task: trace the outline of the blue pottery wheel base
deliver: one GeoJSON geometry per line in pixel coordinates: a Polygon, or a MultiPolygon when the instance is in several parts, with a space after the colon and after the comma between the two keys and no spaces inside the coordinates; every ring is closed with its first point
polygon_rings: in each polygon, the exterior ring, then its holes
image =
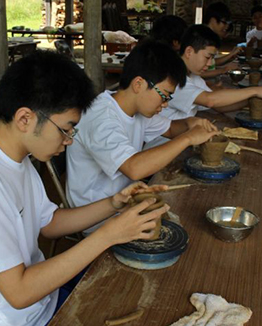
{"type": "Polygon", "coordinates": [[[252,119],[249,113],[250,112],[240,112],[236,114],[235,118],[236,122],[237,122],[243,127],[251,129],[258,130],[262,129],[262,120],[256,120],[252,119]]]}
{"type": "Polygon", "coordinates": [[[124,257],[114,252],[113,254],[117,260],[127,266],[138,269],[149,270],[155,270],[165,268],[171,266],[177,262],[180,257],[181,256],[175,257],[174,257],[171,259],[161,262],[146,262],[140,261],[133,259],[124,257]]]}
{"type": "Polygon", "coordinates": [[[181,255],[187,248],[188,238],[187,232],[179,225],[163,218],[159,238],[155,240],[148,241],[142,240],[136,240],[125,244],[115,245],[111,249],[117,260],[130,267],[137,269],[154,270],[168,267],[176,263],[181,255]]]}
{"type": "Polygon", "coordinates": [[[199,155],[196,155],[186,159],[184,163],[184,167],[185,171],[191,175],[191,177],[206,183],[220,183],[224,181],[232,178],[238,174],[240,170],[240,164],[232,159],[225,157],[222,160],[220,165],[216,167],[210,167],[202,164],[202,161],[199,155]]]}

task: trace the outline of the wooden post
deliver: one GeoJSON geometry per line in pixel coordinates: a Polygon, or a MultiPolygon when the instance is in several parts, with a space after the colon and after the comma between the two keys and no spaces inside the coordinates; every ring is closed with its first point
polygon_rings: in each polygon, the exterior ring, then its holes
{"type": "Polygon", "coordinates": [[[45,0],[45,24],[46,26],[50,26],[51,24],[51,0],[45,0]]]}
{"type": "Polygon", "coordinates": [[[169,15],[175,15],[176,4],[176,0],[167,0],[167,7],[166,14],[169,15]]]}
{"type": "Polygon", "coordinates": [[[102,68],[101,57],[101,45],[102,33],[101,29],[102,27],[102,0],[84,0],[84,68],[87,75],[91,78],[95,85],[97,91],[100,92],[104,89],[104,81],[102,68]]]}
{"type": "MultiPolygon", "coordinates": [[[[73,17],[74,5],[74,1],[72,0],[65,0],[65,25],[72,24],[73,22],[73,17]]],[[[70,35],[66,36],[66,41],[72,50],[73,48],[73,42],[70,35]]]]}
{"type": "Polygon", "coordinates": [[[6,2],[7,1],[4,0],[0,1],[0,45],[1,43],[0,50],[0,79],[8,66],[8,52],[7,33],[6,13],[6,2]]]}

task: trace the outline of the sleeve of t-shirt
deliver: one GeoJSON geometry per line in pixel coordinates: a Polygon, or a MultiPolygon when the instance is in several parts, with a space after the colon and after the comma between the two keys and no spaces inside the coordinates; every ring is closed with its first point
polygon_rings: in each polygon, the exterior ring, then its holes
{"type": "Polygon", "coordinates": [[[86,132],[88,133],[88,137],[84,140],[86,142],[85,146],[92,157],[101,168],[112,180],[118,176],[117,171],[119,168],[125,161],[138,152],[131,143],[128,137],[125,132],[125,127],[121,125],[120,121],[116,119],[111,118],[107,115],[105,115],[105,118],[96,119],[92,121],[92,123],[86,132]]]}
{"type": "Polygon", "coordinates": [[[174,95],[173,93],[173,98],[169,103],[168,107],[171,108],[176,109],[183,112],[188,114],[191,110],[191,108],[195,100],[202,92],[207,91],[211,91],[209,87],[208,86],[203,84],[203,85],[198,86],[191,81],[192,80],[188,78],[186,84],[183,88],[181,88],[177,86],[174,95]]]}
{"type": "Polygon", "coordinates": [[[38,177],[40,193],[41,197],[40,214],[41,220],[40,224],[40,228],[42,228],[49,224],[51,221],[53,217],[55,210],[59,209],[58,208],[58,206],[52,202],[51,202],[47,196],[46,191],[38,173],[37,172],[37,177],[38,177]]]}
{"type": "Polygon", "coordinates": [[[1,200],[0,211],[0,236],[1,240],[0,247],[0,272],[2,272],[20,264],[23,263],[23,258],[20,249],[16,233],[17,228],[16,225],[19,221],[20,216],[18,210],[10,205],[10,201],[4,188],[0,181],[0,196],[1,200]]]}
{"type": "Polygon", "coordinates": [[[171,120],[165,117],[159,115],[155,115],[151,118],[145,118],[147,122],[146,128],[145,131],[145,135],[144,140],[145,142],[149,142],[158,137],[162,135],[170,128],[171,120]]]}

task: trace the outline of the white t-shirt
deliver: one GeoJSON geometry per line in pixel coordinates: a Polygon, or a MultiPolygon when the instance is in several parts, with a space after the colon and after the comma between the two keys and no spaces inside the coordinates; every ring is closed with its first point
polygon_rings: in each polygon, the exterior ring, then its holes
{"type": "MultiPolygon", "coordinates": [[[[262,40],[262,30],[258,30],[255,28],[253,29],[248,32],[247,32],[246,36],[246,40],[247,44],[253,37],[255,37],[259,40],[262,40]]],[[[255,43],[254,41],[253,48],[257,48],[258,44],[257,46],[257,40],[255,43]]]]}
{"type": "Polygon", "coordinates": [[[194,103],[195,99],[204,91],[213,92],[206,84],[203,78],[197,75],[192,74],[189,76],[187,76],[186,85],[182,88],[177,86],[173,95],[172,94],[173,99],[168,102],[168,107],[163,110],[160,114],[173,120],[182,119],[196,115],[197,111],[210,109],[209,108],[195,104],[194,103]]]}
{"type": "Polygon", "coordinates": [[[77,127],[79,131],[72,145],[67,148],[67,191],[68,199],[71,205],[76,207],[105,198],[114,194],[133,182],[118,170],[121,165],[128,159],[135,154],[141,151],[144,141],[149,141],[164,133],[169,129],[171,121],[163,117],[156,115],[151,118],[146,118],[140,114],[130,117],[122,110],[114,99],[109,91],[105,91],[98,96],[91,107],[82,117],[77,127]]]}
{"type": "MultiPolygon", "coordinates": [[[[54,212],[58,207],[51,203],[47,197],[41,179],[27,156],[21,163],[15,162],[0,150],[0,240],[0,272],[2,272],[24,263],[26,267],[33,265],[44,260],[44,256],[38,247],[38,238],[40,229],[50,223],[54,212]]],[[[44,326],[52,316],[56,306],[58,297],[58,290],[43,298],[38,302],[26,308],[19,310],[13,308],[0,293],[0,326],[44,326]]]]}

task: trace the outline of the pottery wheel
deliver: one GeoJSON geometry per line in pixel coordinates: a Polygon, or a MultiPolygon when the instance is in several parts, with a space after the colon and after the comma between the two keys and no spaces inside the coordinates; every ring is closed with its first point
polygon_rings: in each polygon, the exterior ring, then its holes
{"type": "Polygon", "coordinates": [[[243,127],[253,129],[262,129],[262,120],[256,120],[252,119],[249,113],[250,112],[240,112],[238,113],[237,113],[235,118],[236,122],[237,122],[243,127]]]}
{"type": "Polygon", "coordinates": [[[194,178],[198,180],[210,183],[219,183],[229,179],[233,177],[239,173],[240,169],[240,164],[235,161],[226,157],[223,158],[219,166],[212,167],[203,165],[202,161],[199,155],[197,155],[186,159],[184,163],[184,170],[188,173],[194,178]]]}
{"type": "Polygon", "coordinates": [[[134,268],[143,269],[161,269],[173,265],[178,260],[180,256],[186,249],[188,241],[188,236],[186,232],[182,227],[175,223],[162,218],[162,225],[159,238],[151,241],[138,240],[123,244],[114,246],[111,248],[116,258],[124,264],[134,268]]]}

